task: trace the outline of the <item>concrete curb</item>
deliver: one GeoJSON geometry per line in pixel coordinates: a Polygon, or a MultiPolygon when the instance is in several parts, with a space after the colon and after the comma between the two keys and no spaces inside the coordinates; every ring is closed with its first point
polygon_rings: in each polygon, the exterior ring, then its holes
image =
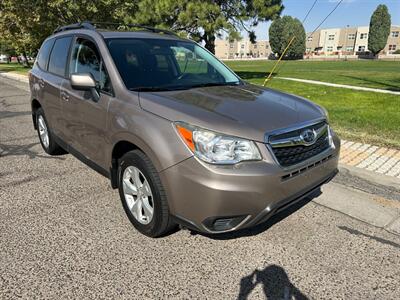
{"type": "Polygon", "coordinates": [[[343,164],[339,164],[339,171],[342,172],[346,172],[350,174],[353,176],[361,178],[367,181],[379,184],[384,186],[389,187],[400,190],[400,179],[396,177],[389,176],[371,171],[343,164]]]}
{"type": "Polygon", "coordinates": [[[313,202],[324,207],[337,211],[353,218],[374,226],[385,230],[393,234],[400,235],[400,202],[398,201],[389,200],[385,198],[347,187],[337,183],[331,182],[330,184],[323,186],[322,190],[323,192],[319,197],[314,199],[313,202]]]}

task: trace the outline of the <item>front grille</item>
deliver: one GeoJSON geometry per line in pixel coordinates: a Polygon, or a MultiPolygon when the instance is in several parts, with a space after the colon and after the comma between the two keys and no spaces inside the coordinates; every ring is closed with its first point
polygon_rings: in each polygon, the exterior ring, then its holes
{"type": "Polygon", "coordinates": [[[315,156],[324,151],[330,147],[329,136],[328,130],[325,130],[325,126],[327,129],[327,124],[324,122],[322,122],[317,124],[281,134],[274,136],[270,138],[271,143],[271,147],[274,154],[280,165],[286,167],[295,165],[315,156]],[[283,146],[274,145],[274,142],[284,139],[289,140],[298,138],[300,132],[306,129],[321,130],[321,134],[315,142],[311,145],[299,145],[295,144],[291,145],[290,144],[283,146]]]}

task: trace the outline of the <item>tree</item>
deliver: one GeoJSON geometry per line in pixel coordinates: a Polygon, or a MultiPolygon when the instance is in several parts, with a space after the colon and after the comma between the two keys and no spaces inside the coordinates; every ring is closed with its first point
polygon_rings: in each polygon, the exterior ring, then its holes
{"type": "Polygon", "coordinates": [[[390,33],[391,21],[391,17],[389,13],[386,5],[379,5],[374,12],[371,17],[369,30],[368,45],[368,49],[376,56],[386,45],[388,37],[390,33]]]}
{"type": "Polygon", "coordinates": [[[204,42],[206,48],[213,53],[215,53],[215,41],[216,37],[221,37],[223,33],[227,34],[230,40],[238,39],[240,36],[240,31],[247,31],[253,43],[256,37],[251,27],[256,25],[262,21],[267,21],[275,18],[279,16],[283,8],[282,0],[189,0],[160,0],[156,1],[152,0],[143,0],[139,2],[139,8],[137,12],[133,17],[129,16],[124,20],[128,22],[136,22],[169,29],[182,33],[199,42],[204,42]]]}
{"type": "Polygon", "coordinates": [[[294,36],[294,39],[291,45],[288,49],[285,55],[284,59],[291,59],[302,58],[306,48],[305,44],[306,36],[304,28],[301,22],[297,18],[293,18],[289,16],[284,16],[284,17],[274,20],[269,29],[269,40],[271,47],[272,51],[280,57],[291,40],[294,36]]]}
{"type": "Polygon", "coordinates": [[[228,34],[230,39],[239,39],[241,30],[247,31],[253,42],[256,37],[251,27],[256,25],[261,21],[267,21],[278,17],[283,9],[282,0],[133,0],[129,1],[123,0],[84,0],[80,1],[60,0],[38,0],[34,1],[18,0],[0,0],[0,32],[5,39],[12,42],[12,46],[21,53],[35,53],[45,38],[50,35],[55,28],[59,26],[88,20],[100,22],[115,22],[138,23],[151,26],[170,29],[183,35],[188,36],[200,42],[204,42],[207,49],[214,53],[216,36],[220,36],[224,33],[228,34]]]}
{"type": "Polygon", "coordinates": [[[137,8],[138,1],[110,0],[80,1],[59,0],[43,1],[7,0],[0,1],[0,31],[3,38],[11,43],[12,47],[19,53],[24,55],[36,53],[44,39],[50,35],[58,26],[79,22],[87,20],[109,22],[116,22],[122,19],[127,14],[132,14],[137,8]]]}

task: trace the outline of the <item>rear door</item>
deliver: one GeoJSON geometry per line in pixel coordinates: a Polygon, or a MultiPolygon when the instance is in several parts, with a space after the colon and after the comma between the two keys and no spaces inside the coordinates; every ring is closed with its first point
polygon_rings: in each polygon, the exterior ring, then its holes
{"type": "Polygon", "coordinates": [[[45,71],[42,78],[42,82],[44,85],[43,92],[43,96],[46,100],[45,114],[51,130],[55,134],[60,138],[64,140],[65,136],[63,135],[62,128],[63,119],[61,109],[61,97],[60,90],[62,83],[66,76],[66,68],[70,46],[72,40],[72,36],[63,36],[56,39],[50,54],[46,73],[45,71]]]}
{"type": "Polygon", "coordinates": [[[108,105],[112,97],[112,89],[111,82],[103,62],[103,60],[94,41],[89,38],[83,36],[75,37],[71,52],[69,64],[68,79],[64,80],[61,93],[67,95],[69,101],[62,101],[63,114],[67,120],[65,130],[69,144],[76,150],[95,163],[103,167],[107,166],[106,149],[105,144],[108,143],[106,130],[108,105]],[[81,91],[73,89],[70,82],[70,75],[76,73],[90,73],[96,81],[96,88],[100,96],[98,100],[94,99],[91,92],[87,91],[81,91]]]}

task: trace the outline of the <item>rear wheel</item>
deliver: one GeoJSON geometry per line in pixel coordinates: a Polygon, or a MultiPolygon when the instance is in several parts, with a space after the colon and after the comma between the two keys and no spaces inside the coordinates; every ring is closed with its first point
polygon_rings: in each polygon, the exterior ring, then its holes
{"type": "Polygon", "coordinates": [[[125,154],[121,159],[119,163],[119,192],[124,209],[131,222],[138,231],[147,236],[152,237],[156,237],[166,234],[173,226],[169,212],[167,198],[158,173],[149,158],[142,152],[138,150],[134,150],[125,154]]]}
{"type": "Polygon", "coordinates": [[[35,114],[36,116],[36,126],[40,142],[42,146],[42,147],[46,153],[52,155],[57,155],[64,154],[67,152],[62,148],[55,142],[52,134],[49,128],[42,108],[38,108],[35,114]]]}

